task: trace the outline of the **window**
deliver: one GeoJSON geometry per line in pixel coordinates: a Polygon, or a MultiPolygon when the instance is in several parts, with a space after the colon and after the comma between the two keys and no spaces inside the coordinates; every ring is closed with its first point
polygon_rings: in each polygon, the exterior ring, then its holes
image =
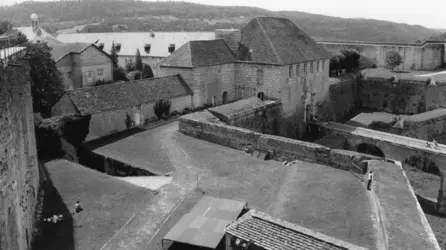
{"type": "Polygon", "coordinates": [[[310,62],[310,71],[309,69],[311,75],[312,72],[313,74],[313,62],[310,62]]]}
{"type": "Polygon", "coordinates": [[[319,72],[320,66],[320,61],[317,61],[316,64],[316,72],[319,72]]]}
{"type": "Polygon", "coordinates": [[[115,46],[115,47],[117,54],[120,50],[121,48],[121,43],[117,43],[115,46]]]}
{"type": "Polygon", "coordinates": [[[102,76],[104,75],[104,71],[101,67],[100,69],[97,69],[97,78],[101,79],[105,78],[102,76]]]}
{"type": "Polygon", "coordinates": [[[67,78],[71,78],[72,74],[72,72],[70,71],[68,72],[67,73],[67,78]]]}
{"type": "Polygon", "coordinates": [[[322,67],[322,71],[325,71],[325,61],[321,61],[322,67]]]}
{"type": "Polygon", "coordinates": [[[150,54],[151,45],[149,44],[145,44],[144,49],[147,54],[150,54]]]}
{"type": "Polygon", "coordinates": [[[170,44],[168,48],[168,52],[171,53],[173,53],[175,50],[175,44],[170,44]]]}
{"type": "Polygon", "coordinates": [[[93,80],[93,73],[91,70],[87,72],[87,78],[88,82],[92,82],[93,80]]]}
{"type": "Polygon", "coordinates": [[[292,76],[293,69],[293,65],[290,65],[289,68],[289,78],[293,77],[292,76]]]}
{"type": "Polygon", "coordinates": [[[99,47],[99,49],[103,50],[104,46],[104,43],[100,43],[98,47],[99,47]]]}
{"type": "Polygon", "coordinates": [[[259,85],[263,85],[263,77],[264,79],[263,70],[261,69],[257,69],[257,84],[259,85]]]}
{"type": "Polygon", "coordinates": [[[296,77],[299,77],[300,75],[300,71],[299,70],[300,64],[297,64],[296,67],[296,77]]]}
{"type": "Polygon", "coordinates": [[[307,73],[307,63],[304,63],[304,65],[303,74],[306,75],[307,73]]]}

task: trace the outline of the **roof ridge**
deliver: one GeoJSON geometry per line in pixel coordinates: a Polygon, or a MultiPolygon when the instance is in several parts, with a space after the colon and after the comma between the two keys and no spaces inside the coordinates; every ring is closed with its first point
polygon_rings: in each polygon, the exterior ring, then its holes
{"type": "Polygon", "coordinates": [[[259,24],[261,30],[265,35],[267,39],[268,43],[272,48],[277,59],[280,64],[284,64],[283,63],[280,57],[279,56],[277,51],[275,47],[272,43],[270,38],[264,28],[262,23],[260,22],[259,17],[256,17],[256,20],[259,24]]]}

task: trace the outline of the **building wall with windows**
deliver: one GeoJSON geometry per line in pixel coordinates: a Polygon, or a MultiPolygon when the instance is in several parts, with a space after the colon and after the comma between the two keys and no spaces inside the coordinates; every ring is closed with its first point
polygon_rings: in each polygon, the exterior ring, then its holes
{"type": "Polygon", "coordinates": [[[112,61],[108,56],[93,46],[91,46],[81,53],[71,53],[57,61],[56,65],[63,76],[63,85],[66,90],[70,90],[78,88],[93,86],[98,80],[110,81],[113,80],[112,67],[112,61]]]}
{"type": "Polygon", "coordinates": [[[89,47],[80,54],[80,62],[82,69],[82,87],[86,87],[93,86],[98,80],[102,80],[107,81],[113,80],[112,71],[112,67],[113,67],[112,63],[111,58],[93,46],[89,47]]]}

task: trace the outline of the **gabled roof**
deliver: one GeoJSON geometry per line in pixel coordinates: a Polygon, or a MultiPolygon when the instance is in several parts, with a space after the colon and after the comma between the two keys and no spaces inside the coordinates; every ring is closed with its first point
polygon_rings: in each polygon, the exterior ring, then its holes
{"type": "Polygon", "coordinates": [[[341,241],[311,230],[270,216],[264,213],[255,210],[251,210],[227,227],[226,226],[225,232],[242,240],[263,248],[267,250],[298,249],[312,249],[317,250],[322,249],[326,250],[335,249],[341,250],[352,249],[366,249],[346,242],[341,241]]]}
{"type": "Polygon", "coordinates": [[[40,27],[36,27],[38,28],[34,29],[31,27],[17,27],[13,29],[15,29],[19,31],[25,35],[30,42],[36,42],[38,41],[43,42],[47,42],[49,46],[50,45],[59,44],[64,44],[42,28],[40,27]]]}
{"type": "Polygon", "coordinates": [[[121,44],[121,48],[119,52],[117,52],[118,55],[135,56],[137,48],[139,49],[141,56],[166,57],[170,55],[168,48],[170,44],[174,44],[176,49],[179,48],[189,41],[198,40],[212,40],[216,37],[214,32],[136,32],[112,32],[108,33],[85,33],[59,34],[57,37],[58,40],[68,43],[72,42],[93,43],[99,46],[100,42],[104,44],[103,51],[110,52],[113,40],[115,44],[121,44]],[[145,45],[150,43],[150,50],[148,54],[145,50],[145,45]]]}
{"type": "Polygon", "coordinates": [[[92,44],[84,43],[66,43],[68,44],[54,45],[50,47],[52,48],[51,52],[53,59],[57,62],[68,54],[73,53],[80,53],[87,49],[88,47],[92,46],[92,44]]]}
{"type": "MultiPolygon", "coordinates": [[[[242,28],[242,45],[250,51],[251,57],[253,62],[276,64],[285,65],[309,61],[327,59],[330,57],[329,53],[309,36],[292,22],[285,18],[263,17],[258,17],[251,20],[246,26],[242,28]]],[[[245,60],[240,54],[236,59],[245,60]]]]}
{"type": "Polygon", "coordinates": [[[190,68],[216,65],[235,62],[235,57],[233,53],[224,40],[218,39],[220,40],[195,41],[191,41],[187,43],[180,48],[165,59],[160,63],[161,66],[180,67],[185,67],[190,68]]]}
{"type": "Polygon", "coordinates": [[[81,88],[67,91],[66,93],[74,105],[81,115],[87,115],[133,107],[134,106],[152,102],[158,99],[169,99],[181,96],[192,95],[192,91],[179,75],[165,77],[145,79],[129,82],[121,82],[85,88],[81,88]]]}

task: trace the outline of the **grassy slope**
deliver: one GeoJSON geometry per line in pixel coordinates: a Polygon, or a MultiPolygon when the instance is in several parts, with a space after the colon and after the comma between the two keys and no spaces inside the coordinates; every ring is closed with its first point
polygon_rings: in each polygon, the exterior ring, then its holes
{"type": "MultiPolygon", "coordinates": [[[[63,202],[65,208],[72,211],[77,200],[80,200],[84,209],[81,213],[73,216],[73,224],[67,223],[56,224],[55,227],[51,224],[44,228],[50,231],[44,231],[43,237],[36,249],[99,249],[138,211],[145,208],[151,203],[154,196],[150,190],[138,187],[123,181],[76,164],[63,160],[57,160],[46,164],[46,165],[52,185],[57,191],[52,191],[55,198],[44,201],[51,202],[44,205],[43,216],[47,217],[55,213],[62,213],[64,209],[54,210],[54,204],[63,202]],[[56,235],[52,234],[54,227],[57,233],[63,231],[63,235],[56,235]],[[70,230],[72,231],[72,236],[68,235],[70,230]],[[74,228],[66,228],[71,226],[74,228]]],[[[69,218],[68,214],[64,214],[64,217],[69,218]]]]}
{"type": "Polygon", "coordinates": [[[218,28],[240,28],[254,16],[276,16],[287,17],[296,23],[310,35],[318,39],[335,40],[354,40],[396,42],[413,42],[417,40],[423,40],[434,34],[440,34],[441,32],[419,26],[400,24],[384,21],[365,19],[349,19],[312,14],[294,11],[273,12],[258,8],[248,7],[223,7],[180,2],[149,2],[109,1],[105,4],[101,1],[84,1],[80,3],[76,2],[59,2],[55,4],[51,2],[31,2],[19,4],[8,7],[0,7],[0,16],[13,20],[16,25],[29,25],[29,15],[33,12],[39,13],[42,17],[41,23],[50,23],[53,28],[60,25],[65,28],[63,22],[81,21],[85,23],[100,21],[104,18],[106,22],[115,23],[126,23],[133,30],[147,31],[151,29],[161,31],[186,30],[184,31],[211,30],[218,28]],[[161,16],[169,17],[170,21],[156,18],[161,16]],[[123,20],[128,17],[133,20],[123,20]],[[140,17],[139,21],[135,17],[140,17]],[[148,17],[153,18],[148,21],[148,17]]]}

